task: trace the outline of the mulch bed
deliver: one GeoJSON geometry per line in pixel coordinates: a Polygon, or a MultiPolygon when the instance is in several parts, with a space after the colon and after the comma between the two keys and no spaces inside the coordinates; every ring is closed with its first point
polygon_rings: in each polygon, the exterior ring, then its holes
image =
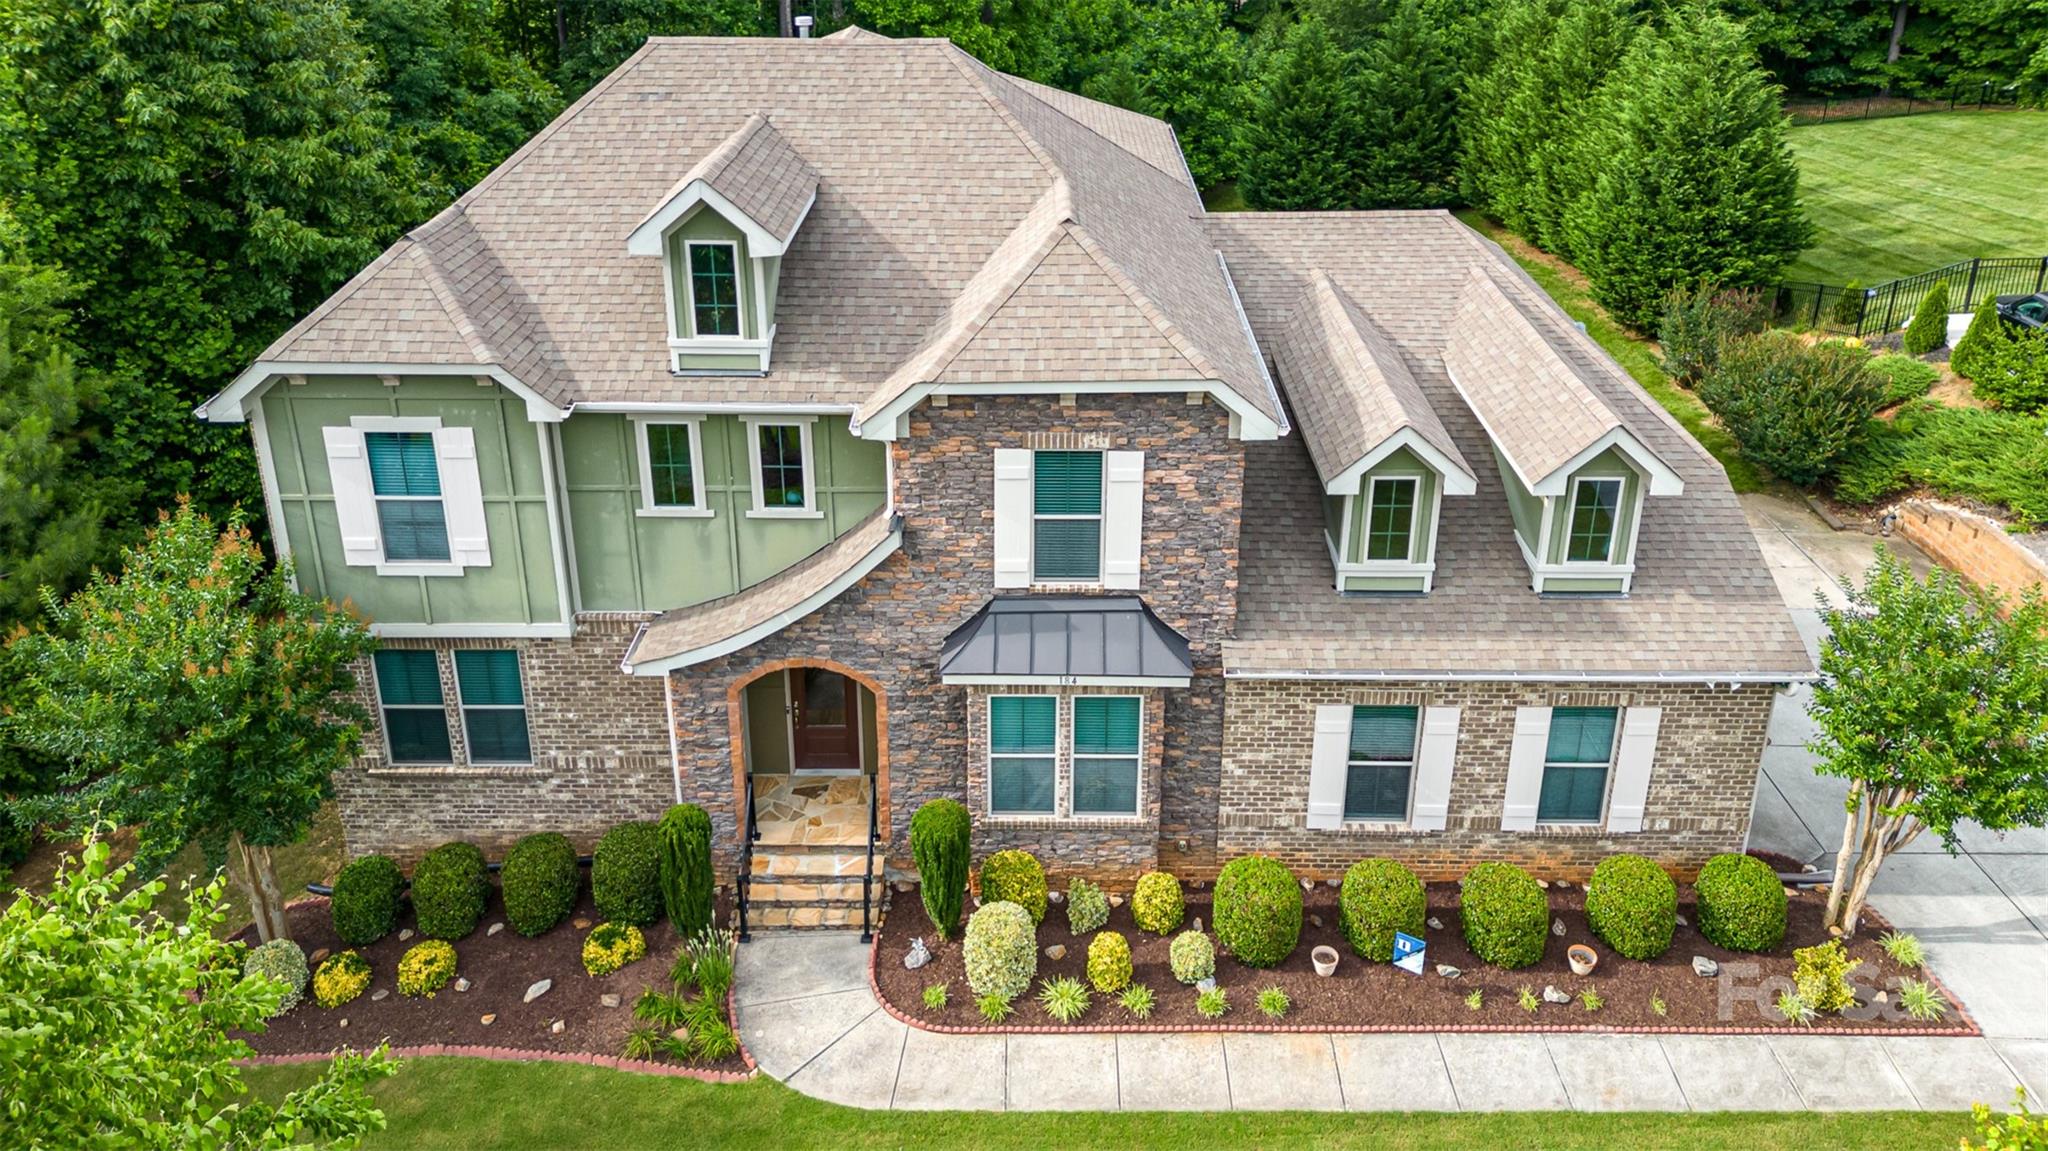
{"type": "MultiPolygon", "coordinates": [[[[1445,926],[1426,930],[1426,973],[1421,976],[1355,957],[1338,930],[1337,891],[1321,883],[1307,893],[1300,944],[1278,968],[1253,970],[1219,953],[1215,977],[1229,995],[1229,1013],[1220,1020],[1203,1019],[1195,1010],[1196,992],[1173,979],[1168,958],[1170,939],[1136,930],[1128,902],[1113,909],[1105,929],[1120,931],[1133,946],[1134,980],[1153,989],[1156,1009],[1143,1024],[1131,1018],[1110,996],[1096,994],[1087,1015],[1072,1025],[1058,1025],[1035,1003],[1036,983],[1006,1025],[985,1024],[967,987],[960,941],[936,941],[916,895],[898,896],[876,939],[872,975],[877,992],[895,1015],[917,1026],[940,1030],[1526,1030],[1787,1031],[1977,1034],[1976,1028],[1950,994],[1951,1015],[1935,1025],[1915,1022],[1896,1006],[1899,977],[1933,978],[1891,962],[1876,942],[1886,924],[1869,910],[1848,951],[1863,963],[1850,977],[1864,999],[1886,990],[1890,1004],[1866,1004],[1803,1029],[1783,1021],[1773,1007],[1779,990],[1791,988],[1793,950],[1827,940],[1821,921],[1826,898],[1810,891],[1791,897],[1787,938],[1773,954],[1751,955],[1715,947],[1690,926],[1678,927],[1671,950],[1653,962],[1626,961],[1594,937],[1585,923],[1582,887],[1551,887],[1552,916],[1565,924],[1565,937],[1551,939],[1541,963],[1511,972],[1486,966],[1469,951],[1459,927],[1457,884],[1437,883],[1428,886],[1430,914],[1445,926]],[[1527,986],[1540,996],[1548,985],[1575,997],[1593,987],[1606,1003],[1591,1014],[1580,1004],[1542,1004],[1532,1016],[1518,1005],[1518,991],[1527,986]],[[1282,1021],[1267,1018],[1254,1005],[1258,991],[1274,985],[1287,992],[1292,1006],[1282,1021]],[[1593,975],[1573,975],[1565,953],[1569,943],[1589,943],[1601,957],[1593,975]],[[1315,976],[1310,951],[1323,943],[1338,949],[1341,959],[1332,977],[1315,976]],[[913,937],[921,935],[933,952],[933,961],[916,971],[902,965],[913,937]],[[921,1002],[925,986],[948,983],[949,1005],[934,1012],[921,1002]],[[1693,956],[1704,956],[1723,965],[1719,978],[1701,978],[1691,969],[1693,956]],[[1457,979],[1437,974],[1438,963],[1462,969],[1457,979]],[[1482,991],[1483,1006],[1471,1010],[1465,997],[1482,991]],[[1668,1008],[1662,1017],[1650,1008],[1655,994],[1668,1008]]],[[[1053,904],[1038,931],[1040,979],[1064,975],[1086,980],[1087,937],[1069,932],[1064,904],[1053,904]],[[1062,959],[1049,959],[1043,952],[1057,943],[1067,948],[1062,959]]],[[[1187,920],[1213,924],[1208,891],[1187,890],[1187,920]]],[[[1681,885],[1679,911],[1688,924],[1696,921],[1692,890],[1681,885]]]]}
{"type": "MultiPolygon", "coordinates": [[[[331,1010],[314,1003],[310,985],[300,1006],[271,1021],[266,1032],[240,1035],[260,1056],[324,1053],[344,1045],[364,1049],[386,1041],[396,1048],[435,1046],[490,1047],[559,1055],[620,1056],[627,1033],[636,1025],[631,1005],[647,986],[669,991],[667,971],[680,946],[677,935],[665,919],[642,929],[648,944],[647,957],[605,977],[590,977],[583,969],[580,950],[588,930],[574,927],[576,920],[601,921],[585,887],[570,918],[542,936],[528,939],[506,927],[494,936],[487,929],[505,918],[495,886],[475,932],[453,943],[458,956],[457,977],[469,980],[469,990],[459,993],[453,980],[430,998],[407,998],[395,992],[398,959],[422,937],[400,940],[398,931],[359,951],[372,966],[372,984],[357,999],[331,1010]],[[553,987],[530,1004],[522,1002],[528,987],[545,978],[553,987]],[[620,995],[620,1007],[604,1008],[600,996],[620,995]],[[379,989],[392,992],[379,1002],[371,998],[379,989]],[[550,1030],[557,1019],[566,1025],[558,1035],[550,1030]]],[[[287,911],[294,938],[309,954],[346,949],[333,931],[326,899],[302,902],[287,911]]],[[[746,1074],[751,1066],[743,1052],[721,1062],[685,1064],[696,1072],[746,1074]]],[[[400,929],[415,927],[409,903],[401,914],[400,929]]],[[[236,937],[253,944],[251,931],[236,937]]]]}

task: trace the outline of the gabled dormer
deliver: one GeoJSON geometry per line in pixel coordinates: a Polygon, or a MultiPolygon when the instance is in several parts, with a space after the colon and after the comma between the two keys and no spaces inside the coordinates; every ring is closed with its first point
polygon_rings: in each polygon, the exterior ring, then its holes
{"type": "Polygon", "coordinates": [[[1326,538],[1334,564],[1336,589],[1348,592],[1427,592],[1433,584],[1442,496],[1470,496],[1476,489],[1475,477],[1395,346],[1324,273],[1315,271],[1273,347],[1275,364],[1295,406],[1299,426],[1325,490],[1326,538]]]}
{"type": "Polygon", "coordinates": [[[627,238],[629,254],[662,258],[672,371],[725,375],[768,370],[775,328],[774,311],[782,258],[815,201],[819,183],[818,174],[775,129],[765,114],[756,113],[680,178],[627,238]]]}
{"type": "Polygon", "coordinates": [[[1559,342],[1562,333],[1549,334],[1487,273],[1475,270],[1467,280],[1443,359],[1451,379],[1490,437],[1513,517],[1517,540],[1538,593],[1626,593],[1631,586],[1645,497],[1682,494],[1683,480],[1630,427],[1584,376],[1559,342]]]}

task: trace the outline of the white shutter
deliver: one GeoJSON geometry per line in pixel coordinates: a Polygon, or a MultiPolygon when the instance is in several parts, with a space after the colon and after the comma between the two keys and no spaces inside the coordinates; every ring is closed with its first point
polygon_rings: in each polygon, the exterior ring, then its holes
{"type": "Polygon", "coordinates": [[[362,433],[352,426],[326,426],[322,431],[345,566],[375,566],[382,561],[381,532],[377,515],[371,476],[362,433]]]}
{"type": "Polygon", "coordinates": [[[1440,831],[1446,829],[1448,808],[1460,717],[1460,708],[1434,706],[1424,709],[1422,734],[1417,759],[1411,829],[1419,831],[1440,831]]]}
{"type": "Polygon", "coordinates": [[[1522,707],[1517,709],[1508,770],[1501,826],[1503,831],[1526,831],[1535,829],[1542,784],[1552,710],[1548,707],[1522,707]]]}
{"type": "Polygon", "coordinates": [[[1651,772],[1661,719],[1661,707],[1631,707],[1624,710],[1613,785],[1610,798],[1606,828],[1610,833],[1633,833],[1642,830],[1651,772]]]}
{"type": "Polygon", "coordinates": [[[433,432],[436,457],[449,541],[451,562],[459,566],[490,566],[491,558],[485,513],[472,429],[466,427],[444,427],[433,432]]]}
{"type": "Polygon", "coordinates": [[[1306,826],[1312,830],[1336,829],[1342,826],[1351,727],[1352,709],[1349,705],[1319,705],[1316,709],[1312,747],[1306,826]]]}
{"type": "Polygon", "coordinates": [[[1144,499],[1144,453],[1140,451],[1107,451],[1105,455],[1106,481],[1102,538],[1104,587],[1134,589],[1139,588],[1142,547],[1142,519],[1144,499]]]}
{"type": "Polygon", "coordinates": [[[994,587],[999,588],[1024,588],[1030,585],[1032,545],[1032,452],[1022,449],[997,449],[994,454],[994,587]]]}

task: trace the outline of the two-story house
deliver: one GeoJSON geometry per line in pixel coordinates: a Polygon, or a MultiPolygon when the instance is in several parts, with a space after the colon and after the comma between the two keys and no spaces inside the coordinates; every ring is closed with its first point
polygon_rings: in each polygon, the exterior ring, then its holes
{"type": "Polygon", "coordinates": [[[1379,853],[1445,877],[1486,858],[1576,875],[1611,850],[1641,850],[1682,871],[1743,844],[1772,692],[1811,666],[1720,468],[1496,248],[1443,212],[1207,215],[1167,124],[992,71],[943,40],[892,40],[852,30],[817,41],[655,39],[450,208],[398,241],[199,410],[205,419],[251,425],[274,536],[306,590],[356,604],[383,641],[360,679],[379,726],[338,786],[350,848],[410,856],[449,838],[501,846],[533,830],[563,829],[581,841],[685,799],[709,809],[727,869],[754,809],[765,922],[844,922],[873,801],[884,855],[906,866],[909,815],[930,797],[957,797],[976,813],[976,852],[1026,846],[1058,871],[1206,873],[1243,851],[1269,851],[1318,876],[1379,853]]]}

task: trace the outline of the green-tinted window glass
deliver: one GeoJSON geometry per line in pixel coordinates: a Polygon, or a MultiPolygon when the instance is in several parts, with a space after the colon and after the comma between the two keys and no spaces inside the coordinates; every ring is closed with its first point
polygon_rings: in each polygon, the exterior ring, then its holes
{"type": "Polygon", "coordinates": [[[648,424],[646,428],[651,491],[654,505],[658,507],[695,507],[698,501],[691,445],[692,439],[690,426],[682,424],[648,424]]]}
{"type": "Polygon", "coordinates": [[[1567,544],[1566,560],[1574,562],[1608,562],[1611,555],[1623,484],[1620,479],[1580,479],[1574,486],[1575,493],[1567,544]]]}
{"type": "Polygon", "coordinates": [[[694,331],[697,336],[738,336],[740,332],[739,300],[734,247],[729,244],[688,244],[688,255],[692,292],[694,331]]]}
{"type": "Polygon", "coordinates": [[[798,425],[763,424],[757,428],[760,444],[760,458],[762,505],[764,509],[801,509],[806,507],[802,427],[798,425]]]}
{"type": "Polygon", "coordinates": [[[447,562],[450,553],[432,432],[373,432],[364,435],[385,560],[396,562],[447,562]]]}
{"type": "Polygon", "coordinates": [[[1086,582],[1101,579],[1101,554],[1103,459],[1101,452],[1040,451],[1034,454],[1034,502],[1033,577],[1040,582],[1086,582]]]}
{"type": "Polygon", "coordinates": [[[990,732],[990,810],[1005,813],[1049,813],[1053,812],[1055,756],[1057,736],[1057,700],[1051,696],[1000,696],[989,700],[990,732]]]}
{"type": "Polygon", "coordinates": [[[375,652],[374,664],[389,753],[394,763],[447,763],[453,760],[436,656],[432,651],[391,649],[375,652]]]}
{"type": "Polygon", "coordinates": [[[1557,708],[1553,709],[1537,817],[1544,822],[1597,822],[1601,816],[1608,770],[1611,762],[1618,723],[1618,708],[1557,708]]]}
{"type": "Polygon", "coordinates": [[[377,507],[385,559],[396,562],[447,562],[450,556],[444,509],[439,500],[380,500],[377,507]]]}
{"type": "Polygon", "coordinates": [[[1608,707],[1553,708],[1545,762],[1573,764],[1606,764],[1611,760],[1619,709],[1608,707]]]}
{"type": "Polygon", "coordinates": [[[1076,696],[1073,706],[1073,811],[1080,814],[1131,814],[1137,812],[1142,700],[1133,696],[1076,696]]]}
{"type": "Polygon", "coordinates": [[[1371,503],[1366,544],[1366,560],[1405,561],[1410,558],[1412,533],[1418,484],[1413,478],[1375,480],[1371,488],[1371,503]]]}
{"type": "Polygon", "coordinates": [[[1348,755],[1344,815],[1346,819],[1373,820],[1405,820],[1416,744],[1418,709],[1413,707],[1383,706],[1354,706],[1348,755]]]}
{"type": "Polygon", "coordinates": [[[455,653],[458,692],[462,706],[470,761],[480,763],[503,762],[530,763],[531,751],[517,652],[505,650],[460,650],[455,653]]]}
{"type": "Polygon", "coordinates": [[[380,496],[437,496],[441,495],[433,436],[431,432],[371,432],[364,435],[374,493],[380,496]]]}

